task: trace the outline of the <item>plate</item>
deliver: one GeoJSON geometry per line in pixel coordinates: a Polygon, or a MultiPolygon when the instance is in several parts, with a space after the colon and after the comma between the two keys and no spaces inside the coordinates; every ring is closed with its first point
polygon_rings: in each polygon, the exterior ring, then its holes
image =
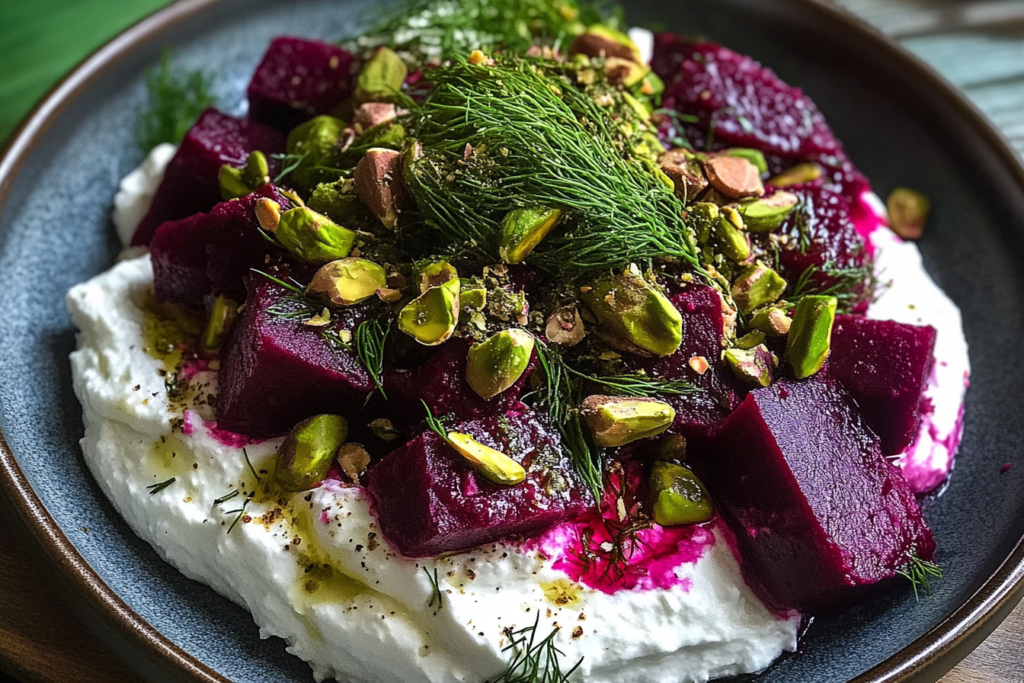
{"type": "MultiPolygon", "coordinates": [[[[63,303],[67,288],[108,268],[118,250],[109,216],[116,183],[143,158],[134,141],[135,122],[144,102],[144,73],[166,46],[184,67],[212,69],[221,108],[241,114],[247,81],[272,36],[287,33],[329,39],[352,33],[374,19],[380,9],[366,0],[186,0],[154,15],[108,44],[61,83],[22,125],[0,162],[0,485],[8,511],[28,529],[101,634],[149,680],[308,682],[311,671],[276,639],[262,641],[247,612],[178,573],[133,534],[101,494],[84,465],[77,441],[83,434],[79,404],[72,393],[68,355],[74,347],[74,331],[63,303]]],[[[674,31],[703,34],[771,65],[783,79],[801,86],[814,98],[853,158],[882,195],[899,183],[915,187],[934,199],[933,217],[921,246],[928,271],[962,309],[974,371],[967,401],[966,427],[957,466],[943,494],[924,503],[947,575],[917,604],[908,586],[897,586],[843,613],[813,621],[799,651],[755,679],[762,682],[935,680],[992,630],[1017,602],[1024,577],[1024,462],[1001,475],[1001,466],[1018,458],[1024,435],[1017,394],[1024,385],[1024,227],[1024,169],[1001,137],[960,94],[905,52],[836,8],[815,0],[656,0],[630,3],[628,15],[633,24],[658,23],[674,31]]]]}

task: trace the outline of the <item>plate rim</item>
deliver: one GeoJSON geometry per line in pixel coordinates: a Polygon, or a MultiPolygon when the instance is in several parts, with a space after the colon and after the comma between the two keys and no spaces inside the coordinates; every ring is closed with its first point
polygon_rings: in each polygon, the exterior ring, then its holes
{"type": "MultiPolygon", "coordinates": [[[[232,683],[227,678],[181,648],[130,607],[89,565],[47,510],[21,470],[0,428],[0,499],[48,563],[94,613],[103,618],[128,645],[156,658],[170,673],[206,683],[232,683]]],[[[961,606],[910,644],[849,683],[902,683],[912,681],[935,681],[973,650],[998,626],[1024,596],[1024,538],[1020,539],[1004,561],[961,606]]],[[[0,152],[0,207],[5,203],[24,160],[49,131],[55,119],[111,67],[179,23],[225,2],[221,0],[178,0],[133,24],[92,53],[54,85],[23,119],[0,152]]],[[[923,79],[926,86],[973,128],[1024,194],[1024,163],[1003,135],[969,99],[929,65],[852,13],[825,0],[796,0],[825,20],[850,32],[852,40],[866,42],[923,79]]],[[[124,660],[125,653],[114,648],[115,655],[124,660]]]]}

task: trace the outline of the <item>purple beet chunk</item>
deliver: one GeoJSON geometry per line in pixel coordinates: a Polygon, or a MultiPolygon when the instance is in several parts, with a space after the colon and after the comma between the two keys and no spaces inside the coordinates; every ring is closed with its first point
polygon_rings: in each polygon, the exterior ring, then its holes
{"type": "Polygon", "coordinates": [[[150,245],[157,299],[196,311],[203,310],[208,296],[225,295],[241,303],[245,297],[244,278],[252,268],[264,266],[270,253],[277,251],[260,233],[254,210],[256,199],[267,197],[287,208],[291,203],[270,184],[241,199],[217,204],[209,213],[201,213],[181,220],[164,222],[157,230],[150,245]]]}
{"type": "Polygon", "coordinates": [[[492,483],[472,470],[464,459],[433,432],[428,430],[386,457],[368,472],[368,488],[383,536],[404,556],[422,557],[466,550],[510,536],[532,536],[583,513],[592,502],[562,449],[557,432],[536,413],[522,409],[456,425],[450,430],[468,434],[481,443],[503,452],[522,464],[527,471],[526,481],[514,486],[502,486],[492,483]]]}
{"type": "Polygon", "coordinates": [[[936,334],[934,327],[924,327],[838,314],[834,325],[827,371],[829,376],[839,380],[861,408],[865,423],[880,437],[882,452],[887,455],[896,455],[912,444],[918,433],[922,397],[934,360],[933,356],[936,334]]]}
{"type": "Polygon", "coordinates": [[[425,401],[434,415],[447,417],[459,421],[468,421],[506,412],[519,406],[519,399],[530,375],[536,367],[536,353],[532,357],[527,369],[513,386],[489,400],[482,399],[470,386],[466,378],[467,353],[472,343],[468,339],[454,338],[444,343],[424,362],[413,370],[396,370],[385,375],[384,388],[388,398],[388,409],[397,423],[407,426],[417,425],[425,418],[426,412],[421,401],[425,401]]]}
{"type": "Polygon", "coordinates": [[[340,330],[353,330],[370,312],[367,304],[346,307],[332,314],[332,324],[321,330],[304,327],[300,321],[281,316],[280,309],[295,308],[287,290],[259,275],[249,278],[246,307],[236,324],[221,363],[217,419],[218,427],[254,437],[267,437],[285,433],[304,418],[323,413],[348,415],[361,408],[367,395],[374,389],[373,381],[359,361],[355,353],[330,342],[327,336],[340,330]]]}
{"type": "Polygon", "coordinates": [[[752,392],[718,429],[711,447],[696,454],[694,464],[736,536],[747,580],[770,606],[813,613],[834,607],[856,594],[851,589],[890,578],[913,554],[925,560],[932,558],[936,544],[901,473],[882,454],[877,437],[864,424],[853,400],[837,381],[817,377],[801,382],[785,380],[752,392]]]}
{"type": "Polygon", "coordinates": [[[649,376],[673,380],[686,379],[701,391],[693,395],[659,398],[673,405],[677,415],[671,431],[689,438],[699,440],[707,437],[711,429],[721,422],[741,400],[739,385],[721,359],[725,326],[721,297],[713,288],[693,282],[668,296],[683,318],[683,336],[680,348],[673,356],[654,358],[626,356],[626,367],[633,372],[643,370],[649,376]],[[710,366],[703,376],[691,368],[688,361],[696,355],[705,358],[710,366]]]}
{"type": "MultiPolygon", "coordinates": [[[[188,132],[168,166],[163,179],[155,194],[149,209],[133,235],[132,244],[136,246],[149,244],[157,228],[166,221],[179,219],[209,210],[223,200],[219,187],[218,176],[221,165],[243,166],[250,152],[257,150],[269,154],[285,152],[286,136],[277,130],[249,120],[235,118],[212,108],[206,110],[188,132]]],[[[272,160],[272,175],[277,165],[272,160]]]]}
{"type": "Polygon", "coordinates": [[[248,87],[249,115],[252,119],[286,131],[317,115],[333,113],[352,93],[355,55],[335,45],[306,39],[284,36],[273,40],[257,69],[248,87]]]}

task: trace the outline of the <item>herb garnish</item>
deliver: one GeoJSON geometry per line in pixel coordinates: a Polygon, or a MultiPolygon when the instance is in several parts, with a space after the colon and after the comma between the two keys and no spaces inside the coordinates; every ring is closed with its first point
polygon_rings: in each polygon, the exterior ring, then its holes
{"type": "Polygon", "coordinates": [[[426,411],[426,416],[425,420],[428,428],[442,438],[445,442],[450,444],[447,431],[441,421],[433,415],[428,404],[424,400],[420,399],[426,411]]]}
{"type": "Polygon", "coordinates": [[[370,375],[377,388],[385,399],[387,398],[383,388],[382,382],[384,346],[391,329],[389,325],[386,329],[375,319],[362,321],[356,329],[354,337],[356,353],[361,363],[370,375]]]}
{"type": "Polygon", "coordinates": [[[257,473],[251,462],[247,452],[247,448],[243,447],[243,454],[247,464],[250,470],[253,474],[256,479],[257,483],[261,483],[261,478],[257,473]]]}
{"type": "Polygon", "coordinates": [[[150,495],[154,495],[162,491],[174,483],[175,483],[176,479],[177,478],[173,477],[157,484],[150,485],[146,487],[149,491],[150,495]]]}
{"type": "Polygon", "coordinates": [[[147,70],[146,85],[149,99],[148,108],[140,117],[138,136],[140,149],[147,152],[161,143],[178,144],[203,110],[215,103],[211,91],[211,78],[202,71],[172,71],[168,51],[163,51],[159,68],[147,70]]]}
{"type": "Polygon", "coordinates": [[[564,653],[555,646],[554,638],[560,630],[559,626],[554,628],[548,636],[537,642],[536,633],[539,626],[540,612],[538,611],[534,625],[515,631],[506,628],[505,634],[512,641],[502,652],[512,651],[513,655],[506,672],[497,678],[491,680],[487,683],[567,683],[570,677],[578,668],[582,662],[582,657],[568,671],[562,672],[560,658],[564,653]]]}
{"type": "Polygon", "coordinates": [[[897,569],[896,573],[910,581],[913,588],[916,601],[920,601],[919,588],[923,588],[927,594],[931,596],[930,578],[942,578],[943,570],[936,563],[921,559],[916,554],[911,556],[907,564],[901,569],[897,569]]]}
{"type": "Polygon", "coordinates": [[[234,514],[236,515],[232,523],[227,530],[227,534],[230,534],[238,523],[243,517],[245,515],[248,504],[251,502],[251,498],[246,498],[241,508],[228,511],[225,514],[229,515],[234,514]]]}
{"type": "Polygon", "coordinates": [[[874,259],[868,258],[864,264],[859,266],[840,267],[831,259],[820,267],[815,264],[810,265],[803,271],[794,284],[790,295],[786,296],[786,300],[794,304],[806,295],[816,295],[833,296],[837,298],[839,313],[849,313],[864,303],[873,301],[877,295],[878,281],[874,271],[874,259]],[[815,284],[814,276],[819,273],[825,281],[831,283],[823,286],[815,284]]]}
{"type": "Polygon", "coordinates": [[[432,589],[432,593],[427,607],[433,607],[436,600],[438,610],[443,607],[443,597],[439,585],[437,567],[434,568],[433,575],[426,567],[422,567],[423,570],[427,577],[432,589]]]}
{"type": "Polygon", "coordinates": [[[219,505],[240,495],[240,490],[236,489],[225,495],[221,497],[214,500],[214,505],[219,505]]]}

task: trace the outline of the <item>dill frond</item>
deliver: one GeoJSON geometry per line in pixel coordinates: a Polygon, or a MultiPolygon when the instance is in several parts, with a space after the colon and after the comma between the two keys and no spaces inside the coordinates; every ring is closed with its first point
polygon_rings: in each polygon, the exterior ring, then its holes
{"type": "Polygon", "coordinates": [[[356,353],[361,363],[370,375],[376,387],[384,398],[387,398],[383,388],[382,381],[385,342],[390,331],[390,326],[384,328],[376,318],[361,322],[356,329],[354,337],[356,353]]]}
{"type": "Polygon", "coordinates": [[[172,69],[168,52],[164,50],[159,67],[147,71],[146,80],[148,106],[139,119],[138,141],[140,149],[145,152],[162,143],[179,144],[203,110],[214,104],[211,88],[212,78],[202,71],[177,71],[172,69]]]}
{"type": "Polygon", "coordinates": [[[565,655],[555,644],[554,640],[560,629],[557,627],[545,638],[538,640],[537,633],[539,626],[540,612],[538,611],[534,625],[515,631],[506,628],[506,636],[512,641],[502,652],[512,652],[512,658],[505,673],[499,677],[492,679],[487,683],[568,683],[570,677],[578,668],[582,662],[582,658],[568,670],[563,672],[560,658],[565,655]]]}
{"type": "Polygon", "coordinates": [[[176,479],[173,477],[169,479],[159,483],[147,486],[146,488],[149,492],[150,495],[154,495],[162,491],[171,485],[175,483],[176,479]]]}
{"type": "Polygon", "coordinates": [[[438,610],[443,607],[443,594],[439,587],[438,572],[436,566],[434,569],[433,574],[425,567],[422,568],[430,583],[432,592],[431,597],[428,603],[428,607],[433,607],[436,600],[438,610]]]}
{"type": "Polygon", "coordinates": [[[904,567],[896,570],[897,574],[907,579],[912,585],[916,601],[920,600],[919,591],[922,587],[927,594],[931,595],[930,579],[935,578],[941,579],[943,575],[943,569],[933,562],[921,559],[914,554],[904,567]]]}

